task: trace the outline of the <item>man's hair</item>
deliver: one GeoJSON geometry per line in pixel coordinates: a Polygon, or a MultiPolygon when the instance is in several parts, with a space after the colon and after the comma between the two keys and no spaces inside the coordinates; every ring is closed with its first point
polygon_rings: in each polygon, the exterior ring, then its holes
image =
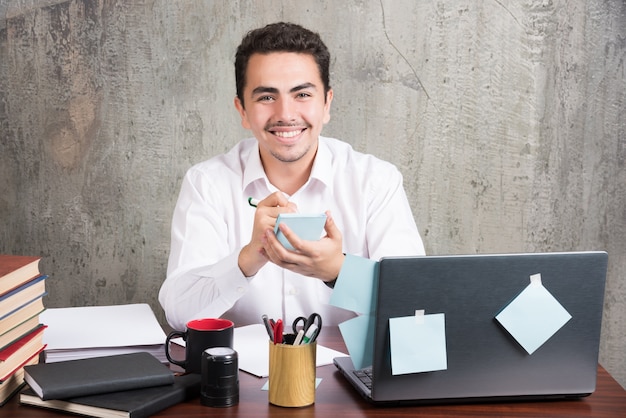
{"type": "Polygon", "coordinates": [[[243,92],[246,82],[246,73],[249,60],[254,53],[267,54],[275,52],[289,52],[310,54],[316,61],[324,87],[325,98],[330,89],[329,76],[330,53],[318,34],[293,23],[278,22],[248,32],[237,49],[235,60],[236,94],[243,106],[244,102],[243,92]]]}

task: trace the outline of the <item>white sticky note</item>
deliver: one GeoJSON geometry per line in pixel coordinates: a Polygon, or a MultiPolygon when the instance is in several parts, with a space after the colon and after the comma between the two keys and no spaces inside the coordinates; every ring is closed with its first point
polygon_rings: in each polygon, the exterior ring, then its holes
{"type": "Polygon", "coordinates": [[[390,344],[392,375],[397,375],[435,371],[447,369],[447,356],[445,326],[445,315],[441,313],[424,315],[423,311],[417,311],[415,316],[389,318],[390,332],[390,344]]]}
{"type": "Polygon", "coordinates": [[[540,275],[532,275],[530,284],[507,306],[498,313],[495,318],[516,340],[530,355],[547,341],[572,318],[567,311],[551,293],[543,286],[540,275]]]}

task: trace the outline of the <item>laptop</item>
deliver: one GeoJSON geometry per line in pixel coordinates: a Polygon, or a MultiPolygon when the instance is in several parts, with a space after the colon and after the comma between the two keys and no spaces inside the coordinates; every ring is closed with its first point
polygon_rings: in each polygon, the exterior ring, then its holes
{"type": "Polygon", "coordinates": [[[378,281],[374,332],[373,365],[363,370],[355,370],[350,357],[335,357],[334,364],[365,398],[376,404],[433,404],[580,398],[595,391],[605,282],[608,256],[606,252],[588,252],[395,257],[382,258],[377,266],[378,281]],[[423,308],[425,314],[443,313],[445,317],[445,354],[447,362],[445,369],[433,371],[393,374],[390,344],[390,318],[410,317],[423,308]],[[572,317],[530,354],[495,317],[526,288],[537,274],[541,274],[541,284],[572,317]]]}

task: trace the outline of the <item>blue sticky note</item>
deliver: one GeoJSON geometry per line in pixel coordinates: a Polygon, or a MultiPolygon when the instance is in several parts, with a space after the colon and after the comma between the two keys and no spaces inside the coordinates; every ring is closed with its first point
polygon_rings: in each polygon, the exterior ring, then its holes
{"type": "Polygon", "coordinates": [[[359,369],[373,365],[374,329],[374,315],[361,315],[339,324],[339,328],[354,366],[359,369]]]}
{"type": "Polygon", "coordinates": [[[363,314],[369,314],[375,311],[375,302],[377,290],[377,262],[369,259],[348,254],[347,253],[338,277],[329,302],[333,306],[363,314]]]}
{"type": "Polygon", "coordinates": [[[447,369],[447,356],[445,326],[445,317],[443,313],[434,314],[389,318],[390,334],[390,346],[392,375],[397,375],[435,371],[447,369]]]}
{"type": "Polygon", "coordinates": [[[293,247],[279,229],[279,223],[285,223],[300,239],[310,241],[316,241],[320,239],[323,231],[326,220],[326,216],[324,213],[318,214],[283,213],[278,215],[274,230],[277,238],[285,248],[294,251],[293,247]]]}
{"type": "Polygon", "coordinates": [[[548,340],[572,318],[567,311],[558,301],[543,285],[541,281],[541,276],[538,274],[531,276],[531,283],[508,305],[497,314],[495,318],[530,355],[548,340]]]}
{"type": "MultiPolygon", "coordinates": [[[[263,391],[269,391],[269,378],[264,384],[261,389],[263,391]]],[[[316,378],[315,381],[315,388],[317,389],[322,380],[322,378],[316,378]]]]}

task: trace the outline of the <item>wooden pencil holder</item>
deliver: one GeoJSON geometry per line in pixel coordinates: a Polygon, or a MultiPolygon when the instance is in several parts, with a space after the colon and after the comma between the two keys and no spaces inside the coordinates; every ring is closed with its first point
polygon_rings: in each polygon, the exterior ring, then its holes
{"type": "Polygon", "coordinates": [[[275,344],[269,341],[269,402],[274,405],[285,407],[303,407],[313,404],[315,400],[316,362],[316,342],[301,345],[275,344]]]}

